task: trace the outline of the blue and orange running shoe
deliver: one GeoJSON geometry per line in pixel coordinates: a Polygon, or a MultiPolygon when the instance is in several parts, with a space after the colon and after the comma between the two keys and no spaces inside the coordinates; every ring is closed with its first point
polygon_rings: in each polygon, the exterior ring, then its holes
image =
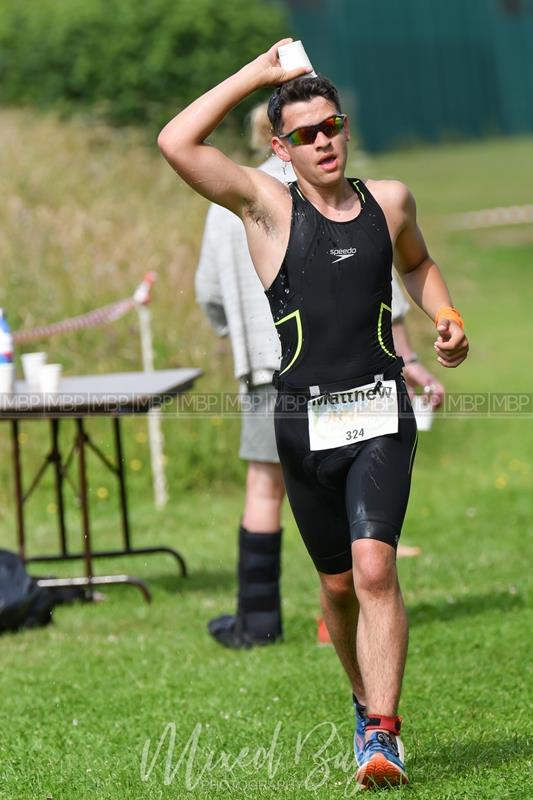
{"type": "Polygon", "coordinates": [[[365,733],[367,718],[366,706],[361,705],[354,694],[352,694],[355,719],[354,745],[354,754],[357,765],[360,766],[362,762],[364,746],[365,746],[365,733]]]}
{"type": "Polygon", "coordinates": [[[403,761],[403,747],[399,736],[401,727],[401,721],[399,717],[392,718],[368,714],[366,722],[366,730],[367,738],[364,746],[356,775],[356,781],[363,787],[379,787],[383,788],[396,786],[409,783],[403,761]]]}

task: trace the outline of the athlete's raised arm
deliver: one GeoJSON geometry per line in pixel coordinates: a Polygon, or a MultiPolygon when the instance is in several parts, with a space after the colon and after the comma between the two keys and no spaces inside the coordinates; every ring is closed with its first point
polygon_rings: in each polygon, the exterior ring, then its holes
{"type": "Polygon", "coordinates": [[[436,324],[439,335],[435,343],[437,359],[444,367],[457,367],[467,356],[469,344],[463,329],[460,315],[454,310],[450,294],[439,268],[429,253],[422,233],[417,223],[416,204],[413,196],[405,185],[395,181],[390,181],[388,191],[393,196],[388,208],[394,208],[392,216],[396,223],[396,236],[394,246],[394,263],[401,275],[408,292],[414,300],[436,324]]]}
{"type": "Polygon", "coordinates": [[[254,91],[261,88],[278,85],[307,73],[311,69],[303,67],[290,70],[282,69],[278,57],[278,47],[293,40],[284,38],[240,70],[190,104],[167,124],[159,134],[158,141],[159,148],[172,167],[193,189],[210,200],[228,208],[241,216],[244,208],[256,202],[258,187],[274,179],[257,170],[239,165],[215,148],[204,141],[235,106],[254,91]]]}

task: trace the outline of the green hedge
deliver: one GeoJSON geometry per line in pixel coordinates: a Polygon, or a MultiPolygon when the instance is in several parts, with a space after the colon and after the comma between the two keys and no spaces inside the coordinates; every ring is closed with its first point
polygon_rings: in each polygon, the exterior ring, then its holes
{"type": "MultiPolygon", "coordinates": [[[[122,124],[162,124],[180,108],[288,33],[281,5],[264,0],[23,0],[0,0],[0,103],[59,107],[67,110],[86,109],[96,110],[111,122],[122,124]]],[[[241,115],[246,112],[246,104],[240,111],[241,115]]]]}

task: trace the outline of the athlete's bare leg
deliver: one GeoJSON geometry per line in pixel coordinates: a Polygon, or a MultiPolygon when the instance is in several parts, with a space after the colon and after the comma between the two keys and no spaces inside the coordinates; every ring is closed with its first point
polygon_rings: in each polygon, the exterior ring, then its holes
{"type": "MultiPolygon", "coordinates": [[[[330,624],[323,613],[322,617],[317,618],[317,642],[321,645],[332,645],[332,640],[329,631],[329,626],[330,624]],[[324,621],[326,624],[324,627],[324,621]]],[[[421,554],[421,548],[416,546],[398,545],[396,553],[397,558],[404,558],[415,557],[421,554]]]]}
{"type": "Polygon", "coordinates": [[[360,607],[357,634],[357,654],[366,693],[366,704],[370,712],[392,717],[396,715],[399,699],[407,651],[408,637],[407,619],[396,571],[396,555],[393,547],[379,541],[361,538],[352,544],[354,584],[360,607]]]}
{"type": "Polygon", "coordinates": [[[328,630],[338,656],[349,678],[353,692],[362,706],[366,703],[364,687],[356,655],[356,641],[359,610],[359,606],[354,589],[352,570],[334,575],[319,572],[321,584],[321,607],[328,630]]]}

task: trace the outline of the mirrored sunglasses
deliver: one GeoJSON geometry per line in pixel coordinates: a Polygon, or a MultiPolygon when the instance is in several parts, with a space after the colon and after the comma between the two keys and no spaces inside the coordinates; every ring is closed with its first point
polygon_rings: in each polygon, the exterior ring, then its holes
{"type": "Polygon", "coordinates": [[[346,114],[338,114],[327,118],[317,125],[305,126],[297,128],[289,133],[279,135],[279,139],[287,139],[291,144],[296,145],[313,144],[318,133],[321,132],[330,139],[342,131],[344,127],[346,118],[346,114]]]}

